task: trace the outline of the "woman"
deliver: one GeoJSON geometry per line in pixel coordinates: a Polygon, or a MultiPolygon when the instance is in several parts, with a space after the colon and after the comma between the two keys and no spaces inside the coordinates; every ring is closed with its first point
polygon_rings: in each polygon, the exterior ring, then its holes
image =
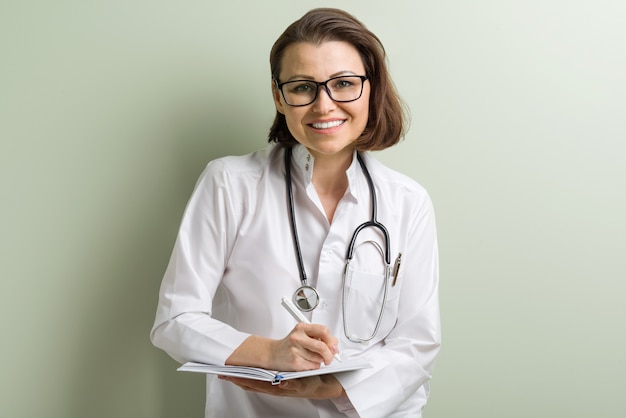
{"type": "Polygon", "coordinates": [[[380,164],[367,151],[384,149],[397,143],[403,134],[402,108],[386,68],[384,50],[378,38],[351,15],[336,9],[313,9],[286,29],[271,50],[272,91],[277,113],[269,136],[271,147],[246,156],[223,158],[210,162],[197,184],[184,215],[170,263],[163,280],[155,323],[151,335],[152,342],[177,360],[262,367],[275,370],[307,370],[331,363],[340,351],[343,358],[357,357],[370,361],[372,368],[334,375],[318,376],[284,382],[278,385],[243,379],[207,377],[206,417],[305,417],[316,416],[393,417],[420,416],[428,396],[428,384],[440,344],[438,293],[438,260],[434,215],[427,191],[410,179],[380,164]],[[281,305],[281,298],[291,295],[311,322],[297,324],[281,305]],[[379,224],[363,227],[351,243],[353,233],[360,224],[372,221],[372,210],[379,224]],[[299,298],[304,291],[311,299],[299,298]]]}

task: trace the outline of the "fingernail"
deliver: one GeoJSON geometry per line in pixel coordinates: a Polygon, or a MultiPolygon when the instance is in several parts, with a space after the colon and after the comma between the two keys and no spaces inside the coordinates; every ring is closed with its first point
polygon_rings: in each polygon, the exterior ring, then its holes
{"type": "Polygon", "coordinates": [[[339,353],[339,349],[337,344],[336,344],[331,348],[333,348],[333,352],[334,354],[338,354],[339,353]]]}
{"type": "Polygon", "coordinates": [[[288,381],[281,381],[279,385],[279,387],[284,388],[288,387],[288,381]]]}

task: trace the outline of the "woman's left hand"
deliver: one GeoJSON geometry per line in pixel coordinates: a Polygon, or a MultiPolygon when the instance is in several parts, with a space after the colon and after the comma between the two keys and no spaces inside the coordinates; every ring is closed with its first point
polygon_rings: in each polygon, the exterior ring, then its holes
{"type": "Polygon", "coordinates": [[[219,378],[233,383],[243,389],[249,391],[268,394],[278,396],[283,396],[313,399],[330,399],[345,396],[345,391],[337,379],[331,375],[323,375],[282,381],[279,385],[272,385],[271,383],[249,379],[221,376],[219,378]]]}

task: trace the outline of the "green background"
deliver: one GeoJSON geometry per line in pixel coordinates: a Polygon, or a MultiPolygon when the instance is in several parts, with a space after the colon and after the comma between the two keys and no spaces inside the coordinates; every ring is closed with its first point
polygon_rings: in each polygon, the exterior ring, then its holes
{"type": "Polygon", "coordinates": [[[403,144],[379,154],[380,159],[426,185],[434,200],[438,216],[441,254],[441,300],[444,341],[425,418],[622,417],[626,370],[626,217],[626,3],[620,0],[439,1],[278,1],[142,0],[74,1],[0,0],[0,348],[0,416],[8,418],[202,417],[204,405],[203,377],[175,372],[176,363],[148,342],[159,287],[183,210],[198,175],[209,160],[223,155],[244,153],[262,148],[273,116],[268,59],[270,47],[285,27],[312,7],[328,5],[343,7],[365,22],[384,41],[397,87],[412,111],[411,128],[403,144]]]}

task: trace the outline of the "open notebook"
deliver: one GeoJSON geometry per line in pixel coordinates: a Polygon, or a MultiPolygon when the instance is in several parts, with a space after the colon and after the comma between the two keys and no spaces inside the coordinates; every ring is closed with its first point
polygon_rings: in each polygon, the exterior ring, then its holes
{"type": "Polygon", "coordinates": [[[258,380],[270,382],[277,385],[280,381],[318,375],[331,374],[345,372],[372,367],[371,363],[363,360],[355,359],[347,359],[342,362],[334,362],[328,366],[323,365],[318,369],[314,370],[290,372],[284,372],[268,370],[259,368],[240,366],[216,365],[207,364],[192,362],[187,362],[176,370],[180,371],[195,372],[228,376],[258,380]]]}

